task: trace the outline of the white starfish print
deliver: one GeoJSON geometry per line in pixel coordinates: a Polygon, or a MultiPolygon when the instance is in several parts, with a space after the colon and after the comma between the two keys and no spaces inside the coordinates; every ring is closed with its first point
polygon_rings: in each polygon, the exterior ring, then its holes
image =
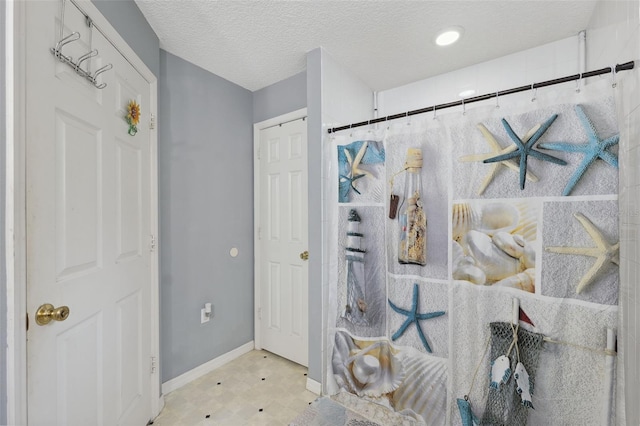
{"type": "Polygon", "coordinates": [[[351,155],[348,149],[344,149],[344,153],[346,157],[351,170],[349,177],[353,183],[358,177],[366,176],[373,177],[372,173],[366,170],[359,168],[361,162],[366,152],[368,145],[368,141],[364,141],[362,145],[355,158],[356,159],[352,159],[351,155]]]}
{"type": "Polygon", "coordinates": [[[620,243],[610,244],[590,220],[581,213],[575,213],[574,217],[579,221],[595,243],[597,247],[546,247],[545,251],[562,254],[569,254],[594,257],[597,260],[582,278],[579,283],[576,289],[576,293],[578,294],[593,281],[596,276],[609,262],[619,265],[619,249],[620,243]]]}
{"type": "MultiPolygon", "coordinates": [[[[506,148],[502,148],[493,135],[481,122],[477,126],[480,131],[492,149],[490,153],[475,154],[463,156],[458,159],[459,162],[482,162],[487,159],[513,152],[518,148],[513,143],[506,148]]],[[[482,195],[497,173],[501,165],[519,173],[520,169],[519,164],[512,160],[508,160],[500,162],[489,163],[491,166],[488,173],[482,182],[478,191],[478,195],[482,195]]],[[[542,125],[538,124],[527,132],[522,141],[526,143],[542,125]]],[[[539,178],[529,171],[526,171],[526,178],[532,182],[538,182],[539,178]]]]}

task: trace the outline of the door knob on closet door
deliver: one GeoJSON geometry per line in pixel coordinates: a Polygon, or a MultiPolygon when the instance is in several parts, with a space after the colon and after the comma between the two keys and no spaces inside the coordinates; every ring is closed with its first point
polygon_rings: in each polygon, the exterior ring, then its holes
{"type": "Polygon", "coordinates": [[[305,252],[300,253],[300,259],[305,260],[305,261],[309,259],[309,252],[307,251],[303,251],[305,252]]]}
{"type": "Polygon", "coordinates": [[[39,325],[46,325],[53,321],[63,321],[67,319],[69,315],[70,311],[67,306],[61,306],[57,308],[50,304],[42,304],[38,309],[36,313],[36,323],[39,325]]]}

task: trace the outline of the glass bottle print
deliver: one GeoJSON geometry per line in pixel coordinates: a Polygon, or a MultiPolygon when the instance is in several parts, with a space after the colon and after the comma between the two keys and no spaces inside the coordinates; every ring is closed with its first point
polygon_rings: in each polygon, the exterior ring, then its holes
{"type": "Polygon", "coordinates": [[[424,207],[424,203],[421,179],[422,159],[422,151],[418,148],[408,148],[405,166],[407,172],[405,177],[404,196],[399,211],[399,227],[398,260],[400,264],[411,264],[426,265],[426,254],[427,222],[426,213],[424,207]]]}

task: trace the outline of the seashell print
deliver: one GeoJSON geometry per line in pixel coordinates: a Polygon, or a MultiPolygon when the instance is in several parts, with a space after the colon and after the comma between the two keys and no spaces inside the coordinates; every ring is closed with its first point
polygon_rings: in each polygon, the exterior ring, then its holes
{"type": "Polygon", "coordinates": [[[472,256],[467,255],[461,245],[457,241],[452,241],[452,261],[454,270],[461,266],[468,265],[475,265],[475,260],[472,256]]]}
{"type": "Polygon", "coordinates": [[[355,394],[358,387],[351,373],[347,367],[347,361],[351,352],[358,349],[353,339],[345,332],[337,331],[335,334],[334,345],[331,362],[334,379],[339,387],[355,394]]]}
{"type": "Polygon", "coordinates": [[[538,207],[531,203],[523,203],[525,202],[516,204],[515,208],[517,209],[520,217],[518,224],[510,233],[521,235],[527,242],[531,242],[537,239],[538,207]]]}
{"type": "Polygon", "coordinates": [[[339,387],[359,396],[379,397],[393,391],[399,387],[405,377],[403,366],[397,350],[384,340],[375,342],[355,340],[348,333],[338,330],[335,335],[335,343],[332,358],[333,375],[339,387]]]}
{"type": "Polygon", "coordinates": [[[534,409],[532,402],[533,387],[530,381],[530,377],[524,366],[520,361],[516,365],[514,377],[517,385],[516,392],[520,395],[523,406],[534,409]]]}
{"type": "Polygon", "coordinates": [[[478,215],[469,203],[457,203],[452,206],[452,237],[454,241],[460,242],[460,241],[466,233],[476,225],[478,219],[478,215]]]}
{"type": "Polygon", "coordinates": [[[476,265],[485,272],[487,279],[492,280],[500,280],[520,272],[521,268],[519,259],[510,256],[496,246],[488,235],[482,232],[472,230],[467,233],[465,240],[470,254],[476,261],[476,265]]]}
{"type": "Polygon", "coordinates": [[[491,362],[490,379],[490,387],[496,389],[500,390],[500,385],[506,384],[509,379],[511,375],[510,362],[509,358],[505,354],[497,358],[491,362]]]}
{"type": "Polygon", "coordinates": [[[374,186],[373,186],[369,192],[370,196],[369,194],[370,199],[375,200],[384,200],[384,198],[386,194],[384,185],[379,184],[374,186]]]}
{"type": "Polygon", "coordinates": [[[531,243],[527,243],[524,248],[524,253],[521,259],[521,261],[525,268],[529,269],[530,268],[535,268],[536,255],[535,246],[531,243]]]}
{"type": "Polygon", "coordinates": [[[460,244],[460,243],[456,241],[452,241],[451,245],[452,253],[452,262],[455,268],[455,264],[461,262],[461,260],[465,258],[465,254],[464,250],[460,244]]]}
{"type": "Polygon", "coordinates": [[[481,285],[486,284],[487,278],[485,273],[483,270],[472,264],[464,264],[453,270],[452,275],[454,280],[463,280],[468,281],[474,284],[481,285]]]}
{"type": "Polygon", "coordinates": [[[464,250],[458,242],[452,240],[452,279],[469,281],[475,284],[482,285],[486,283],[486,274],[479,268],[475,265],[475,261],[472,256],[465,255],[464,250]]]}
{"type": "Polygon", "coordinates": [[[356,382],[355,393],[359,396],[363,396],[378,397],[393,391],[398,388],[405,376],[401,360],[400,360],[396,350],[392,348],[390,344],[384,341],[374,342],[367,342],[354,340],[358,349],[352,349],[349,357],[346,361],[346,367],[351,373],[356,382]]]}
{"type": "Polygon", "coordinates": [[[452,218],[452,279],[467,281],[474,284],[489,285],[500,282],[499,286],[507,286],[533,292],[535,288],[535,281],[537,224],[539,213],[539,205],[529,201],[514,203],[493,201],[493,202],[477,204],[460,202],[453,205],[452,218]],[[532,269],[532,273],[523,274],[527,269],[532,269]]]}
{"type": "Polygon", "coordinates": [[[519,258],[523,256],[524,252],[524,248],[525,242],[521,236],[502,231],[501,231],[493,235],[492,240],[495,245],[503,251],[509,255],[515,258],[519,258]]]}
{"type": "Polygon", "coordinates": [[[407,379],[394,393],[391,402],[395,410],[412,416],[430,425],[445,425],[447,406],[447,389],[448,373],[446,360],[422,355],[403,357],[403,363],[407,379]]]}
{"type": "Polygon", "coordinates": [[[483,206],[480,217],[479,223],[476,229],[491,236],[500,231],[511,232],[518,226],[520,218],[520,214],[517,208],[511,204],[503,203],[490,203],[483,206]]]}
{"type": "Polygon", "coordinates": [[[533,293],[535,293],[535,269],[533,268],[525,270],[525,271],[501,280],[492,285],[497,286],[509,287],[518,289],[533,293]]]}
{"type": "Polygon", "coordinates": [[[382,371],[380,361],[375,357],[371,355],[365,355],[357,358],[353,362],[351,368],[353,375],[361,384],[373,383],[379,379],[382,371]]]}

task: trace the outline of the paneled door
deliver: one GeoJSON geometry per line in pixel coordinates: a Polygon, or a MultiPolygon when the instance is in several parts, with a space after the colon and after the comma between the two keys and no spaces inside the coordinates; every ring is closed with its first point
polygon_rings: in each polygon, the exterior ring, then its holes
{"type": "Polygon", "coordinates": [[[260,343],[262,348],[303,365],[308,366],[308,251],[307,142],[307,122],[303,119],[293,121],[261,130],[259,151],[260,171],[260,228],[259,232],[260,250],[260,305],[258,312],[260,323],[260,343]]]}
{"type": "Polygon", "coordinates": [[[98,55],[81,63],[81,67],[92,72],[110,63],[114,68],[99,75],[98,81],[108,85],[100,90],[77,74],[73,68],[55,58],[50,51],[60,39],[61,1],[27,1],[26,6],[26,83],[27,111],[26,176],[28,345],[28,425],[146,425],[151,413],[151,325],[150,302],[151,277],[150,256],[150,141],[149,118],[150,86],[71,2],[65,1],[63,37],[78,31],[80,38],[65,45],[61,52],[77,61],[83,55],[96,48],[98,55]],[[142,107],[142,118],[135,136],[128,134],[129,126],[125,120],[127,104],[133,99],[142,107]],[[40,325],[36,317],[51,322],[40,325]]]}

